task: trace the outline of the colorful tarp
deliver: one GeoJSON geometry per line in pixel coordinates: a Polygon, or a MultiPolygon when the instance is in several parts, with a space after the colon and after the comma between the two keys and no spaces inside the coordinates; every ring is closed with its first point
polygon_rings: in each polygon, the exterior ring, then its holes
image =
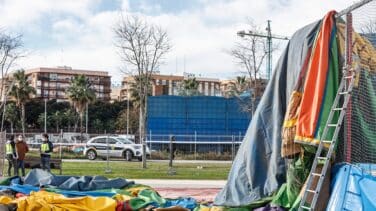
{"type": "MultiPolygon", "coordinates": [[[[324,129],[326,123],[336,94],[338,89],[339,74],[338,61],[338,50],[336,36],[335,11],[331,11],[324,17],[312,52],[302,95],[301,103],[298,118],[296,124],[296,130],[295,141],[301,143],[308,143],[314,145],[318,144],[324,129]]],[[[322,138],[331,140],[331,135],[322,138]]],[[[338,114],[333,119],[334,123],[338,117],[338,114]]],[[[334,133],[334,129],[332,129],[329,133],[330,134],[334,133]]]]}
{"type": "Polygon", "coordinates": [[[274,71],[262,98],[257,108],[252,121],[238,151],[231,170],[229,174],[227,184],[216,197],[215,204],[219,205],[234,206],[248,205],[265,197],[273,195],[284,182],[286,173],[285,162],[281,155],[281,131],[289,97],[292,93],[305,60],[308,50],[313,44],[316,33],[319,26],[319,21],[305,27],[296,32],[292,37],[287,47],[281,57],[274,71]]]}

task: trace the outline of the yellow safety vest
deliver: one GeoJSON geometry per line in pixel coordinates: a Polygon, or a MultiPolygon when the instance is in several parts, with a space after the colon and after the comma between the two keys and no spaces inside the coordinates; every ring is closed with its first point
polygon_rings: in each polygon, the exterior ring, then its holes
{"type": "Polygon", "coordinates": [[[13,149],[10,143],[7,143],[6,146],[6,154],[13,154],[13,149]]]}
{"type": "Polygon", "coordinates": [[[45,152],[50,150],[49,147],[48,143],[44,143],[42,144],[41,145],[41,149],[42,153],[46,154],[50,154],[45,152]]]}

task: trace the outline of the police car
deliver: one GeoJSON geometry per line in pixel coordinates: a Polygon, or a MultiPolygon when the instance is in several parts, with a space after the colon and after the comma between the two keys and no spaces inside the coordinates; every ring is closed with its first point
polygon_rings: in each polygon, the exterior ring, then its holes
{"type": "MultiPolygon", "coordinates": [[[[98,157],[105,159],[108,157],[124,158],[125,160],[130,161],[134,158],[137,158],[140,162],[142,159],[142,144],[136,144],[131,140],[129,138],[125,138],[116,136],[98,136],[93,138],[92,138],[87,142],[85,147],[83,151],[84,155],[90,160],[94,160],[98,157]]],[[[148,156],[150,153],[148,148],[145,149],[148,156]]]]}

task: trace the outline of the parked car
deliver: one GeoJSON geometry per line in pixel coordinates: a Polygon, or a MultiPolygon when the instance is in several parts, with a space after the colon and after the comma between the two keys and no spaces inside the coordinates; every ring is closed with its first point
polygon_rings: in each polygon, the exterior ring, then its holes
{"type": "MultiPolygon", "coordinates": [[[[124,158],[125,160],[130,161],[134,158],[137,158],[140,162],[142,159],[142,144],[136,144],[130,139],[120,137],[116,136],[98,136],[90,139],[86,144],[83,153],[89,160],[93,160],[99,157],[106,160],[108,153],[108,157],[124,158]]],[[[146,148],[147,155],[150,155],[150,152],[148,148],[146,148]]]]}

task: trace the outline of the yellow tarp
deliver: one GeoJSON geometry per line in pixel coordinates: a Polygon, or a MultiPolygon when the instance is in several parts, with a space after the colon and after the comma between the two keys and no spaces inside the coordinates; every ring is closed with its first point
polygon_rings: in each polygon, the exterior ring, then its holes
{"type": "Polygon", "coordinates": [[[94,210],[103,211],[114,211],[117,204],[115,200],[107,197],[93,197],[85,196],[87,197],[68,198],[60,194],[52,193],[50,192],[40,191],[38,192],[31,192],[30,196],[16,199],[12,200],[11,198],[4,196],[0,197],[0,203],[8,204],[11,203],[16,203],[19,211],[36,211],[34,210],[43,211],[64,211],[68,210],[83,211],[90,211],[94,210]]]}

